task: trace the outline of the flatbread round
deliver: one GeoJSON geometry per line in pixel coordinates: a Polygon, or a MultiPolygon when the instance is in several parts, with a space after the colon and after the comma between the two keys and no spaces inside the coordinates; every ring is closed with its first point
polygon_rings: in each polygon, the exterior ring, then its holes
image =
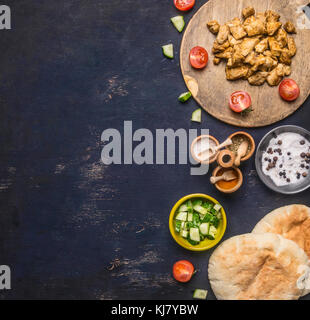
{"type": "Polygon", "coordinates": [[[277,209],[267,214],[264,218],[259,221],[251,233],[263,233],[267,232],[279,234],[288,239],[292,240],[298,244],[307,254],[310,259],[310,208],[304,205],[292,204],[294,205],[285,206],[277,209]]]}
{"type": "Polygon", "coordinates": [[[258,234],[251,233],[233,237],[225,241],[215,250],[210,259],[208,271],[210,283],[215,295],[218,299],[231,300],[292,300],[297,299],[306,293],[303,284],[308,281],[309,275],[309,260],[306,254],[296,243],[281,236],[272,233],[258,234]]]}

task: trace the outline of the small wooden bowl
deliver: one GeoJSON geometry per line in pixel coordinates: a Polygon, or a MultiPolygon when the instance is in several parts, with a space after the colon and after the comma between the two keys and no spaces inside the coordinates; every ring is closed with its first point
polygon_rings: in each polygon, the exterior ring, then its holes
{"type": "Polygon", "coordinates": [[[206,164],[210,164],[214,162],[217,158],[219,151],[214,154],[210,159],[209,157],[209,161],[202,161],[201,159],[197,158],[194,152],[193,148],[196,143],[201,139],[204,138],[208,138],[216,143],[216,147],[217,146],[219,145],[219,141],[214,137],[210,135],[202,135],[197,137],[193,140],[193,141],[191,145],[191,154],[194,160],[198,162],[199,163],[206,164]]]}
{"type": "Polygon", "coordinates": [[[238,183],[232,188],[230,189],[224,189],[219,186],[218,183],[215,183],[215,187],[220,191],[227,194],[232,193],[238,190],[241,186],[243,182],[243,175],[240,169],[236,167],[232,167],[227,169],[220,166],[219,166],[215,168],[212,174],[212,176],[216,177],[220,175],[218,174],[221,169],[228,170],[234,170],[237,174],[238,183]]]}
{"type": "Polygon", "coordinates": [[[219,165],[220,166],[224,168],[229,168],[233,166],[234,165],[235,157],[235,153],[227,149],[225,149],[220,151],[217,157],[217,162],[219,165]]]}
{"type": "MultiPolygon", "coordinates": [[[[234,139],[232,138],[238,135],[242,135],[244,136],[249,140],[251,148],[249,153],[242,157],[240,161],[243,161],[241,162],[248,160],[253,154],[255,150],[255,142],[253,138],[249,133],[243,131],[239,131],[234,133],[229,136],[230,139],[234,139]]],[[[229,147],[224,147],[229,150],[230,150],[229,147]]]]}

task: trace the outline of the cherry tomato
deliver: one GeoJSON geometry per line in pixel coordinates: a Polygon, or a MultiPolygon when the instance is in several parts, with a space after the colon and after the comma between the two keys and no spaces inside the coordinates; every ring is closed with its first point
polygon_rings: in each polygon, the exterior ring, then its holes
{"type": "Polygon", "coordinates": [[[194,267],[192,263],[186,260],[179,260],[181,261],[177,261],[173,266],[173,275],[176,280],[180,282],[187,282],[191,279],[194,272],[194,267]]]}
{"type": "Polygon", "coordinates": [[[187,11],[191,9],[194,5],[195,4],[195,0],[174,0],[174,4],[177,9],[181,11],[187,11]]]}
{"type": "Polygon", "coordinates": [[[287,78],[287,79],[282,80],[282,81],[279,86],[279,93],[282,98],[287,101],[292,101],[297,99],[300,93],[300,90],[296,82],[292,79],[287,78]]]}
{"type": "Polygon", "coordinates": [[[207,51],[203,47],[197,46],[193,48],[192,48],[189,55],[190,62],[192,67],[197,69],[201,69],[205,67],[207,65],[208,59],[208,55],[207,51]]]}
{"type": "Polygon", "coordinates": [[[249,94],[247,92],[243,91],[237,91],[233,93],[232,93],[230,98],[229,105],[232,110],[239,113],[245,110],[251,106],[251,98],[249,94]]]}

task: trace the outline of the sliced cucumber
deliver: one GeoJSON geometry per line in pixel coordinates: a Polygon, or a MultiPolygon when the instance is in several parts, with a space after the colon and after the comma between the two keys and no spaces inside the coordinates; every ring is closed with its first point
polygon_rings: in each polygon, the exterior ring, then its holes
{"type": "Polygon", "coordinates": [[[189,92],[182,93],[178,98],[179,101],[184,103],[185,102],[190,98],[191,98],[192,95],[191,92],[187,91],[189,92]]]}
{"type": "Polygon", "coordinates": [[[175,231],[178,233],[180,233],[181,229],[181,221],[177,220],[175,222],[175,231]]]}
{"type": "Polygon", "coordinates": [[[201,109],[196,109],[192,114],[191,122],[192,121],[201,123],[201,109]]]}
{"type": "Polygon", "coordinates": [[[187,221],[187,212],[179,212],[176,216],[176,218],[174,219],[182,221],[187,221]]]}
{"type": "Polygon", "coordinates": [[[173,45],[174,44],[170,44],[162,46],[163,54],[168,58],[172,59],[174,58],[173,45]]]}
{"type": "Polygon", "coordinates": [[[187,220],[188,221],[190,222],[193,221],[193,214],[192,213],[188,213],[187,220]]]}
{"type": "Polygon", "coordinates": [[[185,24],[184,17],[182,16],[176,16],[171,18],[171,21],[176,29],[181,33],[184,28],[185,24]]]}
{"type": "Polygon", "coordinates": [[[185,223],[187,222],[183,221],[181,223],[181,229],[184,229],[185,227],[185,223]]]}
{"type": "Polygon", "coordinates": [[[219,204],[215,204],[213,208],[214,210],[218,211],[223,207],[219,204]]]}
{"type": "Polygon", "coordinates": [[[198,299],[204,299],[204,301],[207,297],[208,291],[206,290],[201,289],[197,289],[194,291],[193,298],[198,299]]]}
{"type": "Polygon", "coordinates": [[[209,229],[208,235],[214,238],[215,238],[217,231],[217,229],[213,226],[211,225],[209,229]]]}
{"type": "Polygon", "coordinates": [[[187,212],[188,210],[188,209],[187,205],[184,204],[180,206],[178,210],[179,212],[184,211],[182,212],[187,212]]]}
{"type": "Polygon", "coordinates": [[[200,242],[200,238],[199,229],[197,228],[190,228],[190,239],[194,241],[200,242]]]}
{"type": "Polygon", "coordinates": [[[194,210],[203,215],[206,215],[208,212],[209,211],[205,208],[199,205],[195,205],[194,208],[194,210]]]}
{"type": "Polygon", "coordinates": [[[188,236],[188,231],[184,230],[182,230],[181,233],[181,235],[183,238],[187,238],[188,236]]]}
{"type": "Polygon", "coordinates": [[[202,223],[199,227],[201,234],[205,236],[206,234],[207,236],[209,232],[209,228],[210,224],[208,223],[202,223]]]}

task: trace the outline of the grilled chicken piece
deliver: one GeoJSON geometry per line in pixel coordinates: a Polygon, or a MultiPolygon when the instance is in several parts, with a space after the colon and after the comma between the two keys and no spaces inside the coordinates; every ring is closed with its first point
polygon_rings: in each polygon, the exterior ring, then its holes
{"type": "Polygon", "coordinates": [[[288,37],[288,48],[290,56],[292,57],[296,54],[297,50],[295,42],[293,38],[292,37],[288,37]]]}
{"type": "Polygon", "coordinates": [[[268,72],[260,71],[255,73],[252,76],[248,77],[248,81],[251,85],[255,85],[257,86],[262,85],[265,81],[268,75],[268,72]]]}
{"type": "Polygon", "coordinates": [[[231,58],[233,50],[233,48],[232,47],[228,47],[224,52],[217,53],[215,56],[215,57],[223,59],[227,59],[231,58]]]}
{"type": "Polygon", "coordinates": [[[248,67],[244,65],[239,67],[234,68],[230,68],[226,67],[226,78],[229,80],[235,80],[246,77],[248,72],[248,67]]]}
{"type": "Polygon", "coordinates": [[[237,45],[240,49],[242,55],[245,57],[252,51],[253,51],[254,47],[259,43],[259,39],[257,38],[246,38],[240,43],[242,44],[237,45]]]}
{"type": "Polygon", "coordinates": [[[287,21],[284,26],[284,29],[287,31],[285,32],[291,33],[297,34],[295,33],[297,33],[295,25],[290,21],[287,21]]]}
{"type": "Polygon", "coordinates": [[[276,41],[279,43],[281,48],[283,48],[287,46],[287,34],[285,30],[281,29],[279,29],[275,37],[276,41]]]}
{"type": "Polygon", "coordinates": [[[279,63],[276,68],[275,68],[271,71],[267,77],[267,81],[270,86],[277,86],[280,82],[282,78],[285,74],[285,70],[283,64],[279,63]]]}
{"type": "Polygon", "coordinates": [[[291,65],[291,57],[288,49],[284,48],[286,49],[283,49],[279,59],[280,62],[286,65],[291,65]]]}
{"type": "Polygon", "coordinates": [[[269,39],[265,38],[259,42],[255,47],[255,51],[258,53],[262,53],[266,50],[268,49],[268,40],[269,39]]]}
{"type": "Polygon", "coordinates": [[[266,21],[269,22],[275,22],[279,21],[280,17],[281,16],[277,13],[271,10],[267,10],[266,12],[265,10],[266,21]]]}
{"type": "Polygon", "coordinates": [[[260,20],[255,18],[254,16],[251,16],[245,20],[244,24],[244,28],[248,35],[249,36],[263,35],[265,32],[265,27],[264,23],[260,20]]]}
{"type": "Polygon", "coordinates": [[[230,59],[228,59],[227,66],[229,67],[233,67],[242,66],[244,61],[244,57],[240,52],[240,50],[234,50],[230,59]]]}
{"type": "Polygon", "coordinates": [[[231,44],[227,41],[222,44],[221,45],[216,42],[218,41],[214,41],[213,47],[212,49],[212,53],[216,53],[225,51],[230,45],[231,44]]]}
{"type": "Polygon", "coordinates": [[[244,61],[244,62],[253,66],[255,63],[256,56],[253,50],[250,54],[248,54],[244,61]]]}
{"type": "Polygon", "coordinates": [[[236,40],[232,35],[228,35],[228,40],[231,47],[235,47],[233,46],[242,42],[242,40],[236,40]]]}
{"type": "Polygon", "coordinates": [[[218,34],[220,27],[220,23],[219,25],[218,21],[214,20],[207,22],[207,26],[210,32],[214,34],[218,34]]]}
{"type": "Polygon", "coordinates": [[[239,40],[240,39],[244,38],[247,34],[244,29],[239,18],[234,18],[232,21],[227,24],[231,33],[235,39],[239,40]]]}
{"type": "Polygon", "coordinates": [[[266,57],[264,55],[260,54],[261,55],[256,56],[254,60],[254,64],[251,69],[251,70],[256,71],[258,70],[259,66],[264,65],[266,61],[266,57]]]}
{"type": "Polygon", "coordinates": [[[272,55],[278,57],[281,55],[282,50],[280,44],[276,41],[274,37],[269,37],[268,40],[268,42],[272,55]]]}
{"type": "Polygon", "coordinates": [[[259,70],[264,71],[269,71],[273,69],[277,66],[278,62],[278,61],[274,59],[270,56],[265,56],[265,63],[259,66],[259,70]]]}
{"type": "Polygon", "coordinates": [[[227,41],[229,32],[229,27],[225,24],[221,26],[220,26],[218,34],[217,33],[217,37],[216,39],[219,44],[222,44],[227,41]]]}
{"type": "Polygon", "coordinates": [[[221,59],[216,57],[213,59],[213,63],[214,65],[218,65],[221,61],[221,59]]]}
{"type": "Polygon", "coordinates": [[[291,67],[287,65],[284,65],[283,69],[284,67],[284,75],[287,76],[291,74],[291,67]]]}
{"type": "Polygon", "coordinates": [[[242,10],[242,15],[245,20],[246,18],[255,14],[255,11],[253,7],[247,7],[242,10]]]}
{"type": "Polygon", "coordinates": [[[267,22],[266,25],[266,29],[267,33],[269,36],[273,36],[279,29],[280,27],[281,29],[282,24],[281,22],[273,21],[269,22],[267,22]]]}

